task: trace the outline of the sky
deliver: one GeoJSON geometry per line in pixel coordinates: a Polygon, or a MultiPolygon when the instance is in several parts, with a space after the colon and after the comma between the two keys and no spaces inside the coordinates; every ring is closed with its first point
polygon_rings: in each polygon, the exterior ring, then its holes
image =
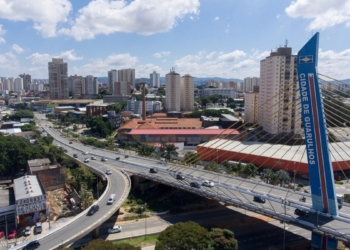
{"type": "Polygon", "coordinates": [[[63,58],[68,64],[68,75],[91,75],[99,77],[107,76],[107,72],[112,69],[135,68],[136,78],[149,78],[149,74],[156,70],[162,77],[173,68],[181,75],[188,74],[197,77],[209,77],[240,78],[259,76],[260,60],[264,59],[271,51],[286,44],[291,48],[295,55],[315,32],[320,32],[319,73],[338,79],[350,79],[350,0],[243,0],[81,0],[0,0],[0,77],[15,77],[23,73],[31,74],[34,79],[48,79],[48,63],[53,58],[63,58]]]}

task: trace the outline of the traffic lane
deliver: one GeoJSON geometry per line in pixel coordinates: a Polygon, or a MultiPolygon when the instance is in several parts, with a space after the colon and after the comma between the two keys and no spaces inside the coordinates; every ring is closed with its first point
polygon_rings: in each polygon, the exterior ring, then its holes
{"type": "MultiPolygon", "coordinates": [[[[116,201],[122,197],[124,190],[124,186],[126,186],[125,180],[121,173],[114,171],[112,175],[108,176],[111,180],[111,185],[110,189],[105,197],[98,203],[100,207],[99,211],[95,214],[91,216],[85,215],[60,230],[59,231],[40,240],[41,244],[40,249],[50,249],[54,247],[62,244],[62,241],[69,239],[74,236],[75,233],[79,232],[82,236],[88,234],[93,230],[91,228],[94,223],[100,223],[102,215],[110,214],[111,205],[106,205],[109,195],[113,193],[116,194],[116,201]]],[[[85,214],[88,211],[84,211],[85,214]]]]}

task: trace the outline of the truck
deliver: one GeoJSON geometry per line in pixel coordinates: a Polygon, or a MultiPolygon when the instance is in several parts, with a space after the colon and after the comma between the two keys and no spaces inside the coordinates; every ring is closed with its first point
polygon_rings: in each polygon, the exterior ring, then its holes
{"type": "Polygon", "coordinates": [[[338,194],[337,193],[337,197],[338,209],[341,209],[343,205],[344,201],[344,195],[338,194]]]}

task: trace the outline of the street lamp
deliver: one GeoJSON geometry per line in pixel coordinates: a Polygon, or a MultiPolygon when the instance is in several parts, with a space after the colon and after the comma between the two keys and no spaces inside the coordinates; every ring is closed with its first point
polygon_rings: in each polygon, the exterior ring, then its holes
{"type": "Polygon", "coordinates": [[[294,162],[294,172],[293,170],[294,174],[294,177],[293,175],[294,181],[294,187],[293,185],[294,188],[294,192],[295,190],[295,179],[296,175],[295,164],[297,162],[294,162]]]}
{"type": "MultiPolygon", "coordinates": [[[[286,200],[286,199],[282,199],[281,204],[284,209],[284,214],[286,218],[287,205],[290,203],[286,200]]],[[[285,218],[283,218],[284,227],[283,242],[283,250],[285,250],[285,236],[286,238],[285,231],[286,231],[285,226],[286,228],[285,223],[285,218]]],[[[288,209],[289,211],[289,208],[288,209]]]]}
{"type": "MultiPolygon", "coordinates": [[[[147,231],[147,217],[145,217],[145,237],[144,237],[146,241],[147,231]]],[[[145,213],[146,211],[147,203],[143,204],[145,205],[144,209],[143,209],[145,213]]]]}

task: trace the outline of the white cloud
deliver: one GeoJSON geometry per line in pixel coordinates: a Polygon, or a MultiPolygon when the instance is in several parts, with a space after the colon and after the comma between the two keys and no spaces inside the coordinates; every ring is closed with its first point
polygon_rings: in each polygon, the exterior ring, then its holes
{"type": "Polygon", "coordinates": [[[74,50],[71,50],[62,52],[57,56],[55,57],[63,58],[63,59],[72,61],[81,60],[83,59],[83,57],[79,57],[75,54],[74,50]]]}
{"type": "Polygon", "coordinates": [[[114,1],[104,0],[94,0],[84,7],[80,9],[72,27],[68,29],[64,28],[60,30],[60,34],[65,34],[73,37],[77,40],[91,39],[100,34],[106,35],[117,32],[124,32],[135,33],[145,35],[150,35],[171,30],[180,21],[187,15],[198,14],[200,5],[199,0],[175,0],[171,1],[157,0],[138,0],[130,1],[118,0],[114,1]]]}
{"type": "Polygon", "coordinates": [[[19,45],[15,44],[13,44],[11,48],[18,54],[20,54],[24,51],[19,45]]]}
{"type": "Polygon", "coordinates": [[[71,10],[72,10],[72,6],[69,0],[37,0],[33,1],[27,0],[0,0],[0,18],[9,20],[14,21],[26,21],[30,20],[33,21],[33,28],[43,35],[45,37],[52,37],[56,35],[56,28],[59,23],[67,21],[67,17],[71,10]]]}
{"type": "Polygon", "coordinates": [[[218,21],[219,19],[218,15],[217,17],[214,18],[214,21],[218,21]]]}
{"type": "Polygon", "coordinates": [[[20,68],[18,60],[16,56],[16,55],[11,52],[6,52],[8,53],[0,54],[0,69],[2,69],[8,71],[15,71],[19,72],[23,71],[20,68]]]}
{"type": "Polygon", "coordinates": [[[158,52],[152,55],[156,58],[162,58],[162,57],[170,55],[170,51],[161,51],[163,52],[158,52]]]}
{"type": "Polygon", "coordinates": [[[5,43],[6,43],[5,39],[2,37],[6,32],[7,31],[3,29],[1,23],[0,25],[0,44],[5,43]]]}
{"type": "Polygon", "coordinates": [[[46,54],[35,53],[25,58],[31,60],[31,63],[34,65],[45,65],[46,68],[49,62],[53,59],[51,58],[61,58],[66,61],[73,61],[82,60],[83,58],[84,57],[79,57],[75,55],[75,51],[73,50],[67,50],[69,51],[65,51],[58,53],[60,54],[51,54],[53,55],[48,54],[44,53],[46,54]]]}
{"type": "Polygon", "coordinates": [[[240,58],[245,56],[246,54],[246,53],[240,50],[237,50],[233,51],[227,54],[223,54],[218,57],[218,60],[222,61],[231,62],[236,60],[240,58]]]}
{"type": "Polygon", "coordinates": [[[350,72],[350,63],[349,59],[350,53],[350,49],[346,49],[346,50],[340,52],[336,52],[332,50],[324,51],[321,48],[319,51],[319,56],[318,71],[323,74],[340,80],[349,78],[350,72]]]}
{"type": "Polygon", "coordinates": [[[316,1],[312,0],[297,0],[292,2],[284,11],[291,17],[295,18],[299,18],[299,17],[312,20],[306,29],[310,30],[319,29],[323,30],[329,27],[334,26],[338,24],[345,24],[346,26],[350,26],[350,1],[338,0],[331,0],[333,1],[325,0],[320,0],[316,1]]]}

